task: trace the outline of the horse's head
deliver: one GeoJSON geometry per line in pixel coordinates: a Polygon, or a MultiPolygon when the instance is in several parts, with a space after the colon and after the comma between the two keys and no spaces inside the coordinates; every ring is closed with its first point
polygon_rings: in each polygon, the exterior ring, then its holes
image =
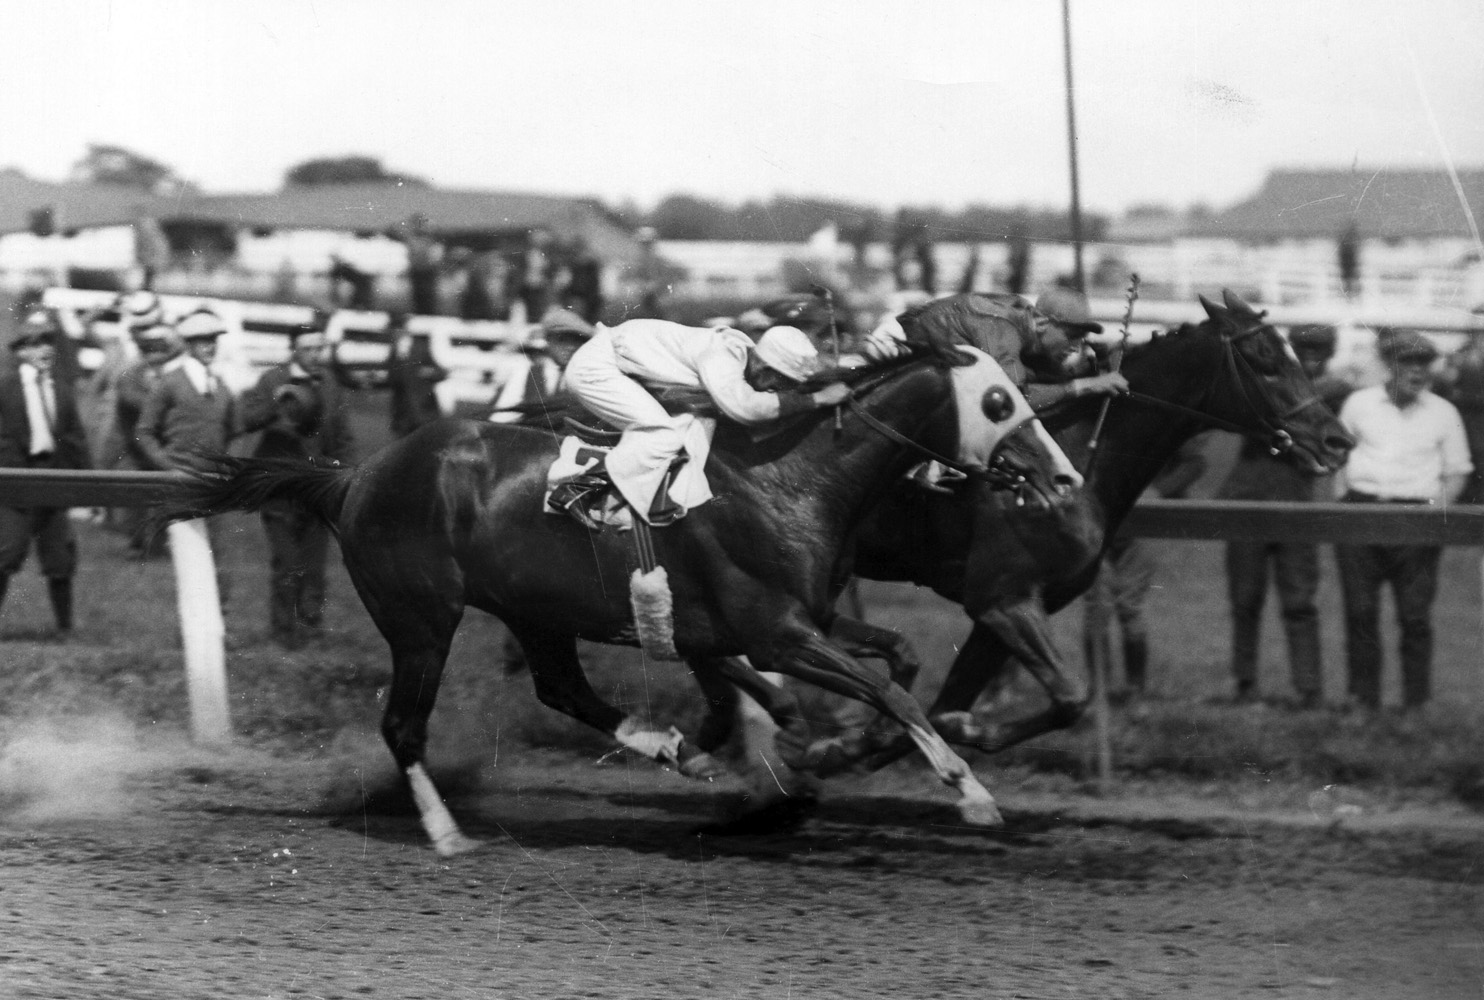
{"type": "Polygon", "coordinates": [[[991,356],[972,348],[958,346],[957,351],[974,359],[972,364],[952,368],[959,425],[959,450],[972,462],[983,461],[991,484],[1014,491],[1018,504],[1039,508],[1055,505],[1081,484],[1083,479],[1039,420],[1011,378],[991,356]]]}
{"type": "Polygon", "coordinates": [[[1221,364],[1199,408],[1207,410],[1211,415],[1241,427],[1246,433],[1264,435],[1274,455],[1282,455],[1306,471],[1318,475],[1340,468],[1354,442],[1319,398],[1293,350],[1261,313],[1227,289],[1220,305],[1202,295],[1199,299],[1209,318],[1199,327],[1220,338],[1221,364]]]}

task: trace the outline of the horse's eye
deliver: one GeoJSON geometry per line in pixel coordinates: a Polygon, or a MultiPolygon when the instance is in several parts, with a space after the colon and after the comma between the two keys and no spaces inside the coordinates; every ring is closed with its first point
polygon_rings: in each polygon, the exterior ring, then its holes
{"type": "Polygon", "coordinates": [[[996,423],[1003,422],[1013,415],[1015,408],[1014,401],[1006,390],[1000,386],[992,386],[985,392],[982,402],[982,409],[987,418],[996,423]]]}

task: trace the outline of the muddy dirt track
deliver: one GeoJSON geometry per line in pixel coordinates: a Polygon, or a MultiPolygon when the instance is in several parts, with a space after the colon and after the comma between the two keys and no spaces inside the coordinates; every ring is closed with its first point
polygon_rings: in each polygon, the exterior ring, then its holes
{"type": "Polygon", "coordinates": [[[835,784],[816,815],[795,833],[741,839],[696,832],[730,806],[735,786],[697,786],[643,763],[608,763],[527,752],[489,772],[454,800],[467,831],[488,842],[480,852],[446,861],[426,847],[414,817],[362,794],[360,765],[207,754],[141,770],[122,783],[127,804],[47,812],[16,798],[0,817],[0,998],[334,997],[1207,997],[1479,998],[1484,982],[1484,822],[1461,811],[1372,811],[1339,819],[1300,809],[1268,816],[1186,799],[1101,799],[999,788],[1009,826],[993,834],[963,828],[915,770],[835,784]]]}

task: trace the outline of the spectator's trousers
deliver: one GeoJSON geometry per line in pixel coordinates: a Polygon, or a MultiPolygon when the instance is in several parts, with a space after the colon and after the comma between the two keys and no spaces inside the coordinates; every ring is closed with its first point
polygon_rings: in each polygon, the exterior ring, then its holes
{"type": "Polygon", "coordinates": [[[1381,584],[1391,584],[1400,634],[1399,652],[1404,706],[1419,707],[1429,699],[1433,635],[1430,610],[1436,595],[1441,548],[1434,546],[1400,545],[1336,545],[1336,555],[1344,598],[1349,694],[1360,704],[1373,708],[1380,707],[1382,656],[1379,627],[1381,584]]]}
{"type": "Polygon", "coordinates": [[[261,514],[270,547],[270,624],[275,638],[293,638],[302,626],[316,629],[321,623],[325,596],[329,530],[320,520],[291,503],[275,502],[264,507],[261,514]]]}
{"type": "Polygon", "coordinates": [[[1255,685],[1258,679],[1259,639],[1270,561],[1287,641],[1292,683],[1298,695],[1319,695],[1322,689],[1320,632],[1315,599],[1319,576],[1317,547],[1310,544],[1234,541],[1226,546],[1226,565],[1233,624],[1233,673],[1240,686],[1255,685]]]}

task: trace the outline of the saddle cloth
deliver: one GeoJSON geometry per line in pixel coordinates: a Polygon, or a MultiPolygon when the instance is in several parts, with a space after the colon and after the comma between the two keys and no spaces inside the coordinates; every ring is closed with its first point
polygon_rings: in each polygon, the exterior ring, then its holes
{"type": "MultiPolygon", "coordinates": [[[[609,479],[602,467],[611,446],[593,443],[569,434],[562,439],[557,456],[548,469],[542,508],[545,513],[561,516],[572,514],[564,504],[552,504],[552,497],[581,480],[598,478],[609,479]]],[[[583,513],[600,525],[612,526],[624,530],[632,529],[632,515],[630,509],[612,487],[610,480],[598,503],[584,506],[583,513]]]]}

